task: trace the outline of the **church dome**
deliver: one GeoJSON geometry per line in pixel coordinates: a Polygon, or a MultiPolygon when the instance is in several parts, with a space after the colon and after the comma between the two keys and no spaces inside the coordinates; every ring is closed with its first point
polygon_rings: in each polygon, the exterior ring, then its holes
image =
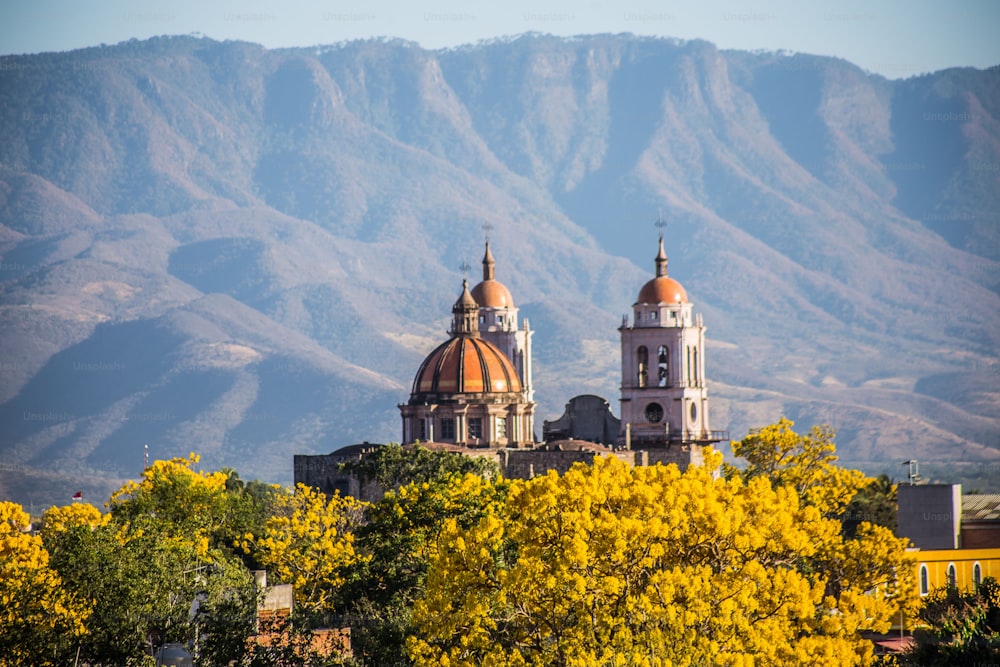
{"type": "Polygon", "coordinates": [[[492,280],[485,280],[479,283],[472,289],[471,294],[480,307],[493,308],[501,308],[514,307],[514,302],[511,294],[508,288],[502,283],[494,279],[492,280]]]}
{"type": "Polygon", "coordinates": [[[662,235],[659,241],[659,250],[655,259],[656,267],[656,277],[648,281],[640,290],[636,303],[641,304],[676,303],[688,301],[686,292],[680,283],[667,275],[668,260],[665,252],[662,235]]]}
{"type": "Polygon", "coordinates": [[[649,280],[641,289],[637,299],[637,303],[653,304],[662,303],[668,303],[687,302],[688,300],[686,292],[682,285],[675,280],[666,276],[661,276],[649,280]]]}
{"type": "Polygon", "coordinates": [[[512,364],[500,349],[488,341],[468,335],[458,335],[440,345],[427,356],[417,372],[412,389],[412,398],[422,394],[497,393],[522,392],[522,387],[519,378],[512,364]]]}
{"type": "Polygon", "coordinates": [[[483,280],[473,288],[471,294],[480,307],[487,308],[514,308],[514,302],[510,292],[505,285],[494,278],[495,272],[495,263],[488,240],[487,242],[483,259],[483,280]]]}

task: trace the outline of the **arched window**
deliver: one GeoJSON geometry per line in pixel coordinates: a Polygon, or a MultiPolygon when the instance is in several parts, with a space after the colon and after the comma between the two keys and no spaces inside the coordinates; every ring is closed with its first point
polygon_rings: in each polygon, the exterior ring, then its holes
{"type": "Polygon", "coordinates": [[[693,373],[696,387],[700,385],[700,371],[698,357],[698,348],[694,347],[692,351],[693,359],[693,373]]]}
{"type": "Polygon", "coordinates": [[[669,384],[669,351],[666,346],[661,345],[658,349],[658,386],[663,387],[667,387],[669,384]]]}
{"type": "Polygon", "coordinates": [[[948,585],[952,587],[957,587],[957,579],[956,568],[954,563],[949,563],[947,570],[947,575],[948,585]]]}
{"type": "Polygon", "coordinates": [[[973,583],[975,588],[978,588],[981,583],[982,579],[982,574],[981,567],[979,562],[975,562],[973,568],[973,583]]]}
{"type": "Polygon", "coordinates": [[[922,564],[920,567],[920,583],[919,581],[920,589],[920,595],[926,595],[929,593],[929,589],[928,570],[926,565],[922,564]]]}
{"type": "Polygon", "coordinates": [[[642,388],[646,387],[648,382],[648,349],[644,346],[640,346],[637,350],[637,382],[639,387],[642,388]]]}

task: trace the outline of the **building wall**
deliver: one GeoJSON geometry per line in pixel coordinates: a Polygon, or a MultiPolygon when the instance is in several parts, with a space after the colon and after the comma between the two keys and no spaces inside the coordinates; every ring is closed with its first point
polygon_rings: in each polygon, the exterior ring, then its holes
{"type": "MultiPolygon", "coordinates": [[[[701,447],[696,445],[674,445],[666,448],[653,450],[621,450],[611,451],[540,449],[468,449],[462,455],[484,457],[497,461],[502,475],[509,479],[529,479],[553,469],[562,475],[578,461],[590,465],[597,454],[613,455],[632,467],[676,463],[682,472],[690,465],[702,465],[703,459],[701,447]]],[[[336,492],[370,502],[378,502],[386,491],[373,482],[362,485],[357,478],[339,470],[339,465],[345,461],[356,460],[373,450],[373,446],[355,446],[327,455],[295,455],[294,460],[294,482],[311,486],[324,493],[331,495],[336,492]]]]}
{"type": "Polygon", "coordinates": [[[567,403],[563,414],[556,420],[543,422],[543,440],[548,441],[566,439],[583,440],[612,446],[619,440],[620,420],[613,416],[608,401],[598,396],[586,394],[574,397],[567,403]]]}
{"type": "Polygon", "coordinates": [[[960,485],[940,484],[899,484],[897,491],[898,510],[897,515],[897,535],[909,538],[915,547],[922,549],[955,549],[960,547],[959,538],[962,506],[960,485]]]}
{"type": "Polygon", "coordinates": [[[351,446],[327,455],[295,455],[293,462],[293,476],[294,484],[302,484],[312,487],[329,496],[339,493],[343,496],[349,496],[369,502],[376,502],[384,495],[384,491],[374,482],[361,483],[358,478],[339,469],[340,464],[361,459],[365,453],[372,452],[377,445],[367,445],[351,446]]]}
{"type": "Polygon", "coordinates": [[[919,592],[924,595],[936,588],[948,585],[948,565],[954,565],[956,578],[955,583],[959,589],[972,589],[975,584],[973,576],[975,565],[980,565],[981,580],[990,577],[1000,580],[1000,547],[989,549],[955,549],[915,550],[911,553],[917,558],[916,571],[917,575],[916,579],[919,592]],[[927,569],[926,589],[921,589],[921,569],[927,569]]]}
{"type": "Polygon", "coordinates": [[[963,520],[961,527],[961,547],[970,549],[993,548],[1000,548],[1000,522],[994,520],[971,523],[963,520]]]}

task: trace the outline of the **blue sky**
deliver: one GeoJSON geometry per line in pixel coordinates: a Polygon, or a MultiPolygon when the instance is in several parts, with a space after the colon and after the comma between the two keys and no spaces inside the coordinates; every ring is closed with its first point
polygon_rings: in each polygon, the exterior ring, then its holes
{"type": "Polygon", "coordinates": [[[406,38],[429,48],[442,48],[531,31],[564,35],[615,32],[709,40],[722,48],[786,50],[841,57],[893,79],[954,66],[988,67],[1000,64],[1000,0],[880,0],[825,2],[810,0],[709,0],[697,3],[674,0],[577,0],[495,1],[417,0],[410,3],[388,0],[172,0],[163,3],[144,0],[6,0],[0,10],[0,54],[60,51],[157,35],[200,33],[216,39],[241,39],[273,47],[322,45],[350,39],[385,36],[406,38]]]}

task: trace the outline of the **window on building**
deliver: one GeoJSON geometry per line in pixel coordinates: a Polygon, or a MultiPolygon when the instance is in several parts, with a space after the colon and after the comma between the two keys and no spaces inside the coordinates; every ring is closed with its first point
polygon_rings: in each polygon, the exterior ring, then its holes
{"type": "Polygon", "coordinates": [[[504,418],[497,418],[496,421],[496,435],[498,439],[507,439],[507,420],[504,418]]]}
{"type": "Polygon", "coordinates": [[[656,320],[657,318],[657,312],[655,311],[651,311],[650,314],[649,319],[652,320],[656,320]]]}
{"type": "Polygon", "coordinates": [[[982,573],[980,563],[976,562],[973,567],[973,581],[974,587],[978,588],[982,581],[982,573]]]}
{"type": "Polygon", "coordinates": [[[477,440],[482,438],[482,419],[478,417],[470,417],[468,420],[468,435],[469,439],[475,439],[477,440]]]}
{"type": "Polygon", "coordinates": [[[687,386],[692,386],[692,351],[690,346],[686,346],[686,376],[687,386]]]}
{"type": "Polygon", "coordinates": [[[927,595],[929,592],[929,587],[928,570],[926,565],[920,565],[920,595],[927,595]]]}
{"type": "Polygon", "coordinates": [[[661,345],[658,350],[658,386],[663,387],[667,387],[669,383],[669,352],[666,346],[661,345]]]}
{"type": "Polygon", "coordinates": [[[427,439],[426,426],[426,420],[422,418],[418,418],[418,430],[417,439],[422,440],[422,441],[427,439]]]}
{"type": "Polygon", "coordinates": [[[447,417],[440,420],[440,436],[442,440],[455,440],[455,421],[453,417],[447,417]]]}
{"type": "Polygon", "coordinates": [[[952,587],[957,586],[957,577],[956,568],[954,563],[950,563],[947,569],[947,573],[948,585],[952,587]]]}
{"type": "Polygon", "coordinates": [[[642,388],[646,387],[648,382],[648,349],[644,346],[640,346],[637,351],[637,363],[638,373],[637,382],[639,387],[642,388]]]}

